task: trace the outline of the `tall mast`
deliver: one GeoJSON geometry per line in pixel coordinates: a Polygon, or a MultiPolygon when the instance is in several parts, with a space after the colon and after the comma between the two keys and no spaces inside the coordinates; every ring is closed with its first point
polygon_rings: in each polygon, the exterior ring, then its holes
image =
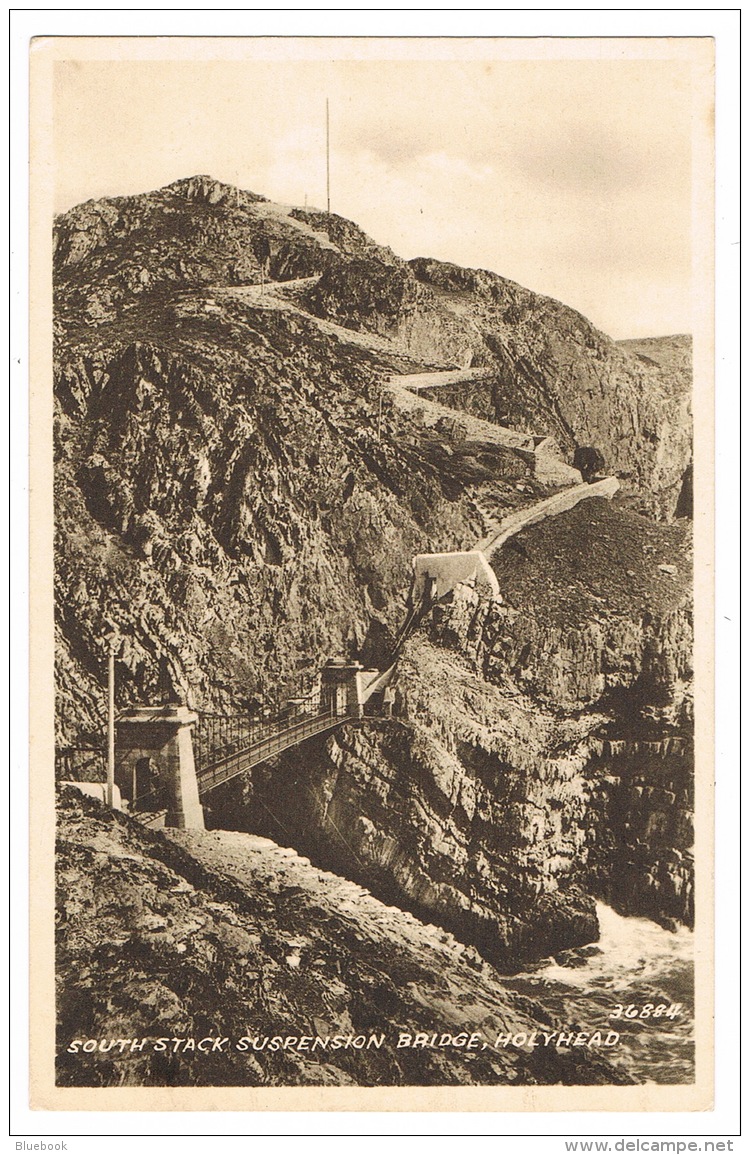
{"type": "Polygon", "coordinates": [[[327,202],[327,212],[330,216],[330,139],[329,116],[329,101],[326,97],[326,180],[327,202]]]}

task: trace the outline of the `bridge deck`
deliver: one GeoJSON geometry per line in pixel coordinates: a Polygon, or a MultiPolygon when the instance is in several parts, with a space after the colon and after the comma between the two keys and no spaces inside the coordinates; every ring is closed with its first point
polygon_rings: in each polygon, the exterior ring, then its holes
{"type": "Polygon", "coordinates": [[[312,717],[304,717],[274,732],[266,733],[248,745],[241,748],[198,771],[198,790],[201,797],[218,786],[313,736],[323,733],[353,719],[353,715],[343,715],[326,712],[312,717]]]}

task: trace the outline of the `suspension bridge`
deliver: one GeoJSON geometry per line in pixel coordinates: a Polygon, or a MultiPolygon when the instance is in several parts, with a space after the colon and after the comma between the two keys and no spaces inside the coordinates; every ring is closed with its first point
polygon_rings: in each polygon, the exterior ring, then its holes
{"type": "Polygon", "coordinates": [[[388,713],[387,695],[403,646],[436,601],[462,582],[470,582],[491,599],[499,596],[499,587],[486,557],[523,528],[571,508],[585,497],[612,497],[619,484],[613,477],[595,483],[575,485],[508,516],[471,550],[414,556],[414,577],[405,620],[383,669],[365,669],[360,663],[330,658],[320,670],[320,695],[314,707],[311,698],[291,701],[305,706],[271,719],[251,719],[248,715],[223,716],[195,713],[185,705],[139,706],[114,717],[114,650],[110,647],[109,708],[107,755],[99,748],[71,747],[57,750],[57,777],[116,807],[123,806],[147,823],[203,829],[203,804],[212,792],[257,766],[349,722],[383,709],[388,713]]]}
{"type": "Polygon", "coordinates": [[[57,750],[57,776],[116,807],[123,806],[147,825],[203,826],[203,805],[213,791],[270,759],[356,719],[379,711],[404,644],[432,604],[437,592],[437,579],[419,581],[417,572],[407,615],[383,670],[365,669],[360,663],[330,658],[320,670],[320,694],[315,708],[311,699],[293,699],[281,716],[265,720],[242,715],[196,714],[183,705],[143,706],[122,712],[114,724],[113,772],[107,773],[104,750],[98,748],[68,747],[57,750]]]}
{"type": "Polygon", "coordinates": [[[290,719],[277,719],[273,723],[257,726],[243,718],[203,715],[195,728],[194,741],[197,780],[199,797],[203,799],[213,790],[258,765],[312,738],[323,734],[346,722],[355,720],[358,714],[345,712],[337,714],[332,706],[312,716],[303,716],[290,719]]]}

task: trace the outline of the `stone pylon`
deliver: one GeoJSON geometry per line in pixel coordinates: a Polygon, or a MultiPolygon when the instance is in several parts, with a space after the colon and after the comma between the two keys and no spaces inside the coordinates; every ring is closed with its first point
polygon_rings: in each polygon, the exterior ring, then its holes
{"type": "Polygon", "coordinates": [[[154,707],[138,707],[121,714],[116,723],[116,781],[131,810],[146,809],[155,810],[166,809],[165,825],[184,829],[205,829],[203,809],[200,803],[191,732],[198,716],[183,705],[165,705],[154,707]]]}

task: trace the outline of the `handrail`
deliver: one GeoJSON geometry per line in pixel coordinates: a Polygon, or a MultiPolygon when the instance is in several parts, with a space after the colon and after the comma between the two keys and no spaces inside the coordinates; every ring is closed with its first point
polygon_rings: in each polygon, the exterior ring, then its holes
{"type": "Polygon", "coordinates": [[[225,715],[201,712],[200,720],[193,732],[193,744],[196,767],[199,774],[205,769],[268,737],[275,737],[281,729],[286,729],[294,722],[303,720],[310,715],[293,714],[277,715],[266,718],[255,717],[250,718],[246,715],[225,715]]]}
{"type": "MultiPolygon", "coordinates": [[[[266,745],[270,745],[283,738],[289,737],[293,733],[299,731],[307,731],[311,734],[324,727],[320,726],[321,721],[332,722],[337,717],[330,712],[305,719],[286,728],[267,734],[239,750],[235,751],[202,770],[198,775],[199,781],[210,776],[214,776],[222,767],[230,765],[240,757],[250,753],[254,753],[266,745]]],[[[300,741],[307,734],[296,734],[300,741]]]]}
{"type": "Polygon", "coordinates": [[[386,664],[386,668],[377,681],[384,677],[385,673],[389,672],[399,657],[403,647],[413,631],[427,613],[433,604],[427,583],[423,588],[419,603],[411,605],[406,618],[400,630],[386,664]]]}
{"type": "Polygon", "coordinates": [[[329,711],[322,715],[317,715],[311,718],[306,718],[294,723],[288,727],[272,730],[253,740],[240,751],[235,751],[221,759],[219,759],[204,771],[214,770],[224,762],[230,761],[240,753],[274,740],[280,736],[291,732],[297,729],[304,729],[312,723],[316,723],[323,717],[327,719],[333,717],[332,712],[329,711]]]}
{"type": "Polygon", "coordinates": [[[131,812],[131,816],[140,822],[143,826],[150,827],[163,820],[168,812],[165,807],[155,811],[143,811],[135,810],[131,812]]]}
{"type": "Polygon", "coordinates": [[[258,764],[309,738],[350,720],[354,715],[336,714],[332,711],[327,712],[300,720],[289,726],[267,735],[245,747],[228,755],[198,773],[198,784],[199,794],[204,794],[258,764]]]}

